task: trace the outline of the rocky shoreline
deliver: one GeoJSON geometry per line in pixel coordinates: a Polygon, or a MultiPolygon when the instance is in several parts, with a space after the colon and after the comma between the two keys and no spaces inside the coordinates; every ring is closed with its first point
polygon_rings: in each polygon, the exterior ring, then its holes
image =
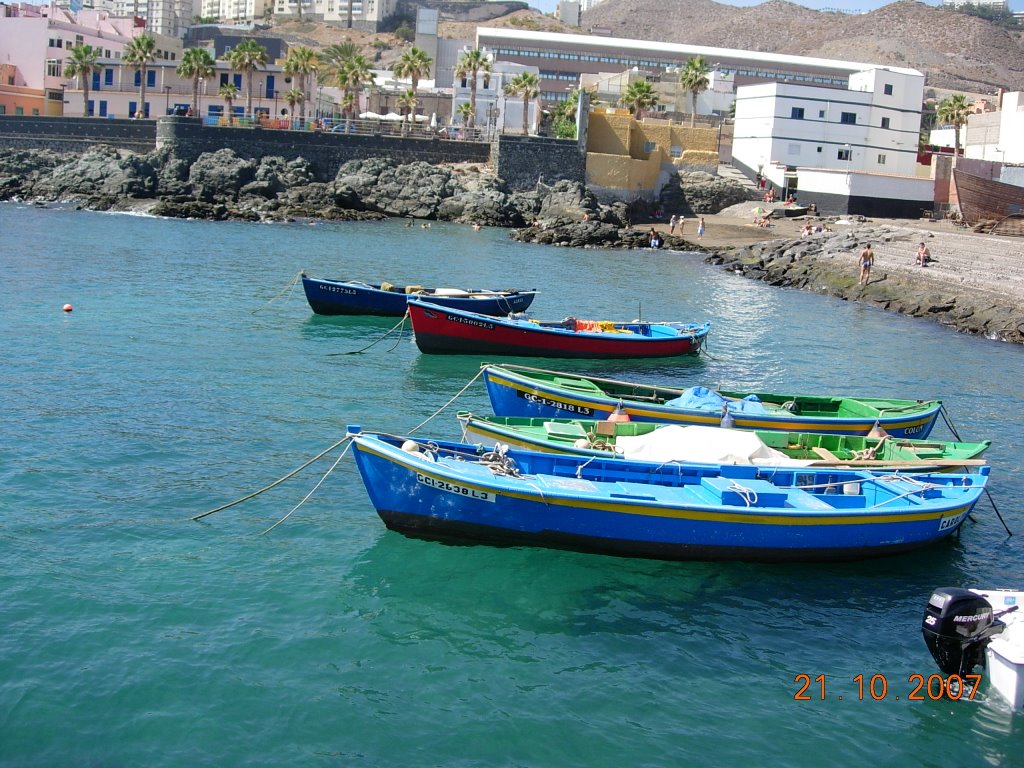
{"type": "MultiPolygon", "coordinates": [[[[363,220],[405,217],[509,228],[516,241],[582,248],[639,248],[648,246],[648,224],[629,226],[633,212],[624,204],[603,205],[581,184],[565,181],[526,192],[512,192],[486,168],[475,164],[448,166],[419,162],[403,165],[384,158],[349,161],[341,166],[332,180],[319,180],[306,160],[287,161],[280,157],[242,158],[229,148],[203,155],[190,165],[163,149],[144,155],[99,144],[82,154],[61,154],[45,150],[7,152],[0,160],[0,200],[70,203],[84,209],[138,211],[160,216],[217,220],[284,221],[300,219],[363,220]]],[[[845,230],[802,238],[778,238],[740,247],[699,244],[661,229],[665,249],[708,254],[705,260],[741,275],[779,286],[812,291],[933,320],[958,331],[1015,343],[1024,343],[1024,266],[1008,280],[1006,272],[1017,268],[998,261],[1017,244],[997,244],[994,252],[970,253],[960,261],[940,258],[936,267],[909,273],[901,256],[888,263],[887,253],[934,234],[866,222],[845,230]],[[876,246],[876,266],[868,286],[858,286],[854,257],[868,241],[876,246]],[[978,269],[994,259],[991,270],[978,269]]],[[[749,198],[750,192],[736,183],[703,174],[683,174],[680,194],[687,214],[710,214],[749,198]]]]}
{"type": "Polygon", "coordinates": [[[841,232],[825,233],[807,238],[785,238],[716,252],[706,260],[736,274],[776,286],[805,290],[874,306],[906,315],[932,320],[956,331],[1019,344],[1024,342],[1024,305],[1021,300],[1024,283],[1023,271],[1008,272],[1002,258],[1013,243],[985,243],[984,251],[965,249],[959,240],[973,235],[949,233],[948,237],[910,226],[877,225],[869,222],[841,232]],[[857,256],[869,243],[876,255],[869,283],[860,286],[857,256]],[[933,253],[941,249],[941,256],[924,268],[914,265],[913,254],[918,242],[927,242],[933,253]],[[936,239],[943,241],[938,249],[936,239]]]}

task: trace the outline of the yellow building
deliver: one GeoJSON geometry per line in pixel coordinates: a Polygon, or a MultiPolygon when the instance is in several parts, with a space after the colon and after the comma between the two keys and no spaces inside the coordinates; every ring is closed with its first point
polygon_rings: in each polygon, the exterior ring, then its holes
{"type": "Polygon", "coordinates": [[[703,171],[716,174],[718,165],[718,128],[691,127],[669,121],[647,118],[637,121],[627,109],[610,109],[590,112],[588,121],[586,174],[588,187],[607,197],[630,198],[638,196],[650,198],[658,193],[672,171],[703,171]]]}

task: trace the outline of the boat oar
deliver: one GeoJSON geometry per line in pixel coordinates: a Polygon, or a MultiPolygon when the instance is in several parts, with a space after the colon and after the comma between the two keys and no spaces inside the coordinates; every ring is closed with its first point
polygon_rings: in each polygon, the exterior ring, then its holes
{"type": "Polygon", "coordinates": [[[872,460],[860,459],[843,460],[838,458],[813,461],[810,466],[834,467],[845,466],[872,467],[912,467],[927,466],[946,467],[969,466],[982,466],[988,463],[983,459],[932,459],[900,460],[884,460],[878,459],[872,460]]]}

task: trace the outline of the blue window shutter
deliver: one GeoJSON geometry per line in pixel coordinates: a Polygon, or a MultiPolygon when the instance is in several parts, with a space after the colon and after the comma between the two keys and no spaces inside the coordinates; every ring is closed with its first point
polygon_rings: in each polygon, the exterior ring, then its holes
{"type": "Polygon", "coordinates": [[[153,70],[149,70],[147,73],[147,87],[155,87],[156,83],[156,72],[153,70]]]}
{"type": "Polygon", "coordinates": [[[242,74],[234,74],[233,79],[234,84],[240,91],[242,88],[242,74]]]}
{"type": "Polygon", "coordinates": [[[137,111],[137,102],[133,101],[129,101],[128,107],[129,111],[128,117],[130,118],[134,117],[137,111]]]}
{"type": "Polygon", "coordinates": [[[99,117],[106,117],[108,112],[108,103],[104,100],[99,100],[99,117]]]}
{"type": "Polygon", "coordinates": [[[134,83],[135,87],[139,87],[141,84],[141,73],[139,70],[135,70],[134,79],[134,83]]]}
{"type": "Polygon", "coordinates": [[[100,90],[100,72],[97,70],[92,73],[92,83],[91,88],[96,91],[100,90]]]}
{"type": "Polygon", "coordinates": [[[109,68],[104,71],[104,85],[113,85],[114,79],[114,70],[109,68]]]}

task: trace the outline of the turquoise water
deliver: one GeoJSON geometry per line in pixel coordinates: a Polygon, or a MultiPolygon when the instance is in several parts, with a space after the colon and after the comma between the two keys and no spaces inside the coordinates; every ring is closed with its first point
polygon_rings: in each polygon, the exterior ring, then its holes
{"type": "MultiPolygon", "coordinates": [[[[776,289],[708,267],[692,254],[559,249],[511,243],[503,231],[434,224],[430,231],[389,223],[265,225],[177,221],[8,206],[0,207],[0,760],[3,766],[119,765],[664,766],[683,760],[760,765],[1019,765],[1024,719],[982,693],[974,702],[908,701],[910,675],[935,673],[918,628],[931,588],[946,585],[1021,586],[1024,532],[1021,423],[1024,350],[813,294],[776,289]],[[395,319],[314,317],[297,287],[281,293],[301,268],[317,275],[436,285],[541,288],[532,314],[544,318],[712,320],[708,355],[674,361],[573,363],[571,367],[628,378],[782,390],[941,398],[964,439],[993,439],[991,494],[1015,537],[1009,538],[985,501],[957,540],[908,556],[851,564],[773,566],[741,563],[660,563],[535,549],[459,547],[412,540],[383,529],[347,456],[310,499],[270,534],[260,535],[304,498],[331,464],[324,461],[268,493],[194,524],[189,517],[268,485],[343,436],[345,424],[403,433],[432,416],[478,373],[479,359],[420,356],[409,338],[390,337],[360,355],[335,355],[364,347],[394,326],[395,319]],[[795,701],[797,675],[826,676],[825,700],[815,682],[810,701],[795,701]],[[884,697],[858,699],[857,674],[888,683],[884,697]]],[[[418,434],[456,437],[455,407],[487,411],[486,394],[478,381],[418,434]]]]}

